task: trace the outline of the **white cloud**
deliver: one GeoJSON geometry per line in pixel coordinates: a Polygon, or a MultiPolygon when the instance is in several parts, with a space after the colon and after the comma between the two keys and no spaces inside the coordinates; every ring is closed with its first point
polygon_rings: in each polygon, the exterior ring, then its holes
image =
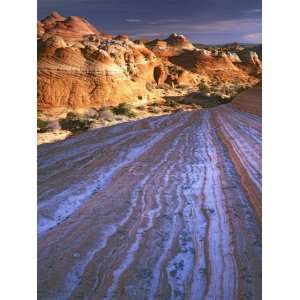
{"type": "MultiPolygon", "coordinates": [[[[252,18],[238,19],[223,20],[213,21],[202,24],[196,24],[169,22],[165,18],[163,26],[157,26],[146,28],[136,28],[130,35],[135,38],[143,37],[144,38],[160,38],[164,36],[168,36],[171,32],[178,32],[187,35],[196,35],[202,38],[205,38],[202,36],[210,36],[212,41],[214,35],[219,35],[218,40],[222,35],[228,39],[234,39],[250,43],[261,43],[261,18],[252,18]],[[155,28],[159,28],[158,30],[155,28]]],[[[152,25],[151,23],[147,23],[145,24],[152,25]]],[[[176,20],[174,19],[168,19],[171,20],[176,20]]]]}
{"type": "Polygon", "coordinates": [[[142,22],[142,20],[138,19],[127,19],[125,20],[126,22],[135,23],[142,22]]]}
{"type": "Polygon", "coordinates": [[[262,11],[262,9],[258,8],[259,9],[254,9],[246,11],[249,13],[261,13],[262,11]]]}
{"type": "MultiPolygon", "coordinates": [[[[257,32],[261,31],[261,20],[256,18],[249,18],[247,19],[243,19],[223,20],[211,22],[204,24],[184,24],[180,26],[182,32],[191,33],[213,34],[216,33],[246,33],[254,30],[257,32]]],[[[171,31],[174,26],[170,24],[169,27],[167,24],[166,28],[170,29],[171,31]]],[[[175,27],[178,29],[178,26],[175,27]]]]}
{"type": "Polygon", "coordinates": [[[169,19],[161,19],[152,21],[147,24],[154,25],[165,25],[171,23],[181,23],[187,21],[184,19],[174,19],[176,18],[172,19],[171,18],[169,19]]]}
{"type": "Polygon", "coordinates": [[[130,36],[133,38],[145,38],[152,37],[150,38],[160,37],[164,35],[164,33],[158,32],[147,32],[149,33],[145,32],[147,33],[133,34],[130,36]]]}
{"type": "Polygon", "coordinates": [[[166,19],[166,22],[172,23],[175,22],[183,22],[186,20],[184,19],[166,19]]]}
{"type": "Polygon", "coordinates": [[[262,39],[262,35],[259,31],[258,33],[251,33],[243,36],[242,38],[244,42],[253,43],[261,43],[262,39]]]}

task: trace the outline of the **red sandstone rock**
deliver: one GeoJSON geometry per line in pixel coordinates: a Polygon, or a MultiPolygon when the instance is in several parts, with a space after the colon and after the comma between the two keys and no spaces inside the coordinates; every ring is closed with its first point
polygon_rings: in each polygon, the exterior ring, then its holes
{"type": "Polygon", "coordinates": [[[49,16],[42,20],[38,24],[38,34],[40,31],[40,37],[45,39],[52,36],[60,36],[67,40],[73,41],[76,40],[81,40],[84,36],[94,35],[100,37],[106,36],[101,32],[100,32],[92,25],[86,20],[80,17],[76,16],[72,16],[65,18],[56,12],[52,12],[49,16]],[[41,32],[43,28],[43,33],[41,32]]]}
{"type": "Polygon", "coordinates": [[[253,53],[241,58],[233,52],[216,51],[214,52],[203,49],[197,49],[182,35],[173,34],[164,40],[157,40],[146,43],[134,43],[125,35],[120,35],[114,38],[102,33],[84,19],[72,16],[64,19],[58,12],[54,12],[37,24],[38,30],[38,109],[43,110],[62,107],[72,109],[116,105],[122,102],[134,102],[137,98],[150,94],[146,86],[155,82],[159,84],[166,83],[173,87],[182,85],[197,86],[203,82],[214,90],[218,87],[222,91],[255,85],[259,80],[261,72],[261,64],[259,58],[253,53]]]}
{"type": "Polygon", "coordinates": [[[137,45],[130,41],[108,40],[103,40],[96,42],[85,41],[78,43],[74,43],[66,42],[61,36],[54,36],[44,41],[40,41],[39,45],[38,66],[38,108],[42,110],[57,107],[64,107],[75,108],[95,106],[98,107],[113,105],[123,102],[136,100],[138,96],[142,96],[147,93],[146,82],[154,82],[153,70],[157,63],[157,59],[153,53],[142,45],[137,45]]]}

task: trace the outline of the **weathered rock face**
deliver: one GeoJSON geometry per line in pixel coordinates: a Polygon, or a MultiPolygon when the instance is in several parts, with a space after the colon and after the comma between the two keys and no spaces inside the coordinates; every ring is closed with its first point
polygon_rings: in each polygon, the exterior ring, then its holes
{"type": "Polygon", "coordinates": [[[259,67],[261,67],[261,62],[258,57],[257,53],[251,51],[249,57],[250,55],[250,62],[259,67]]]}
{"type": "Polygon", "coordinates": [[[255,52],[243,51],[245,49],[234,44],[228,48],[216,47],[211,47],[207,49],[202,49],[196,48],[182,35],[173,34],[165,40],[156,40],[146,43],[146,46],[154,52],[157,57],[161,58],[168,71],[166,82],[171,85],[186,84],[196,85],[200,82],[204,82],[213,89],[219,88],[224,90],[228,89],[228,85],[231,90],[234,86],[242,88],[256,84],[260,80],[261,68],[261,62],[255,52]],[[232,50],[242,51],[242,59],[237,52],[229,51],[232,50]],[[184,77],[179,75],[184,73],[184,77]],[[180,77],[186,80],[179,79],[180,77]]]}
{"type": "Polygon", "coordinates": [[[262,72],[262,64],[260,59],[257,53],[253,51],[250,51],[245,49],[239,53],[239,55],[241,58],[243,63],[241,64],[236,64],[237,67],[252,75],[256,77],[261,78],[262,72]]]}
{"type": "Polygon", "coordinates": [[[62,38],[55,37],[40,43],[41,51],[39,55],[38,68],[38,105],[39,109],[44,109],[54,107],[68,107],[72,108],[97,106],[98,107],[117,104],[126,101],[131,101],[136,100],[138,96],[147,94],[146,82],[154,82],[153,70],[156,64],[156,56],[142,45],[137,45],[130,41],[104,40],[98,44],[79,44],[67,45],[62,38]]]}
{"type": "Polygon", "coordinates": [[[210,51],[204,50],[186,50],[177,55],[169,57],[169,61],[175,65],[179,66],[186,70],[198,75],[210,85],[227,86],[227,85],[244,86],[250,86],[257,83],[259,79],[249,74],[247,71],[240,68],[236,65],[237,62],[241,64],[239,57],[233,54],[219,53],[212,54],[210,51]]]}
{"type": "Polygon", "coordinates": [[[228,52],[228,54],[227,54],[229,58],[231,61],[231,62],[235,63],[238,62],[236,63],[242,62],[240,58],[237,53],[228,52]]]}
{"type": "Polygon", "coordinates": [[[133,101],[139,96],[147,94],[146,84],[154,81],[154,68],[157,64],[157,57],[142,44],[138,45],[129,40],[127,36],[119,36],[115,39],[111,39],[102,35],[91,25],[79,17],[72,17],[65,19],[57,14],[52,14],[43,21],[38,23],[39,30],[41,37],[38,42],[38,108],[42,110],[57,107],[79,108],[83,107],[115,105],[122,102],[133,101]],[[67,29],[66,24],[72,24],[67,29]],[[58,22],[59,26],[52,25],[58,22]],[[41,30],[45,30],[44,35],[41,30]]]}
{"type": "Polygon", "coordinates": [[[90,35],[94,36],[103,37],[106,35],[104,33],[100,32],[92,25],[86,20],[82,18],[75,16],[71,16],[67,18],[63,17],[57,12],[52,12],[49,16],[42,20],[38,24],[38,37],[45,40],[52,36],[59,36],[64,38],[64,39],[69,41],[80,40],[85,37],[90,35]]]}
{"type": "Polygon", "coordinates": [[[242,52],[237,53],[216,49],[212,51],[205,49],[196,49],[183,35],[173,34],[164,40],[155,40],[151,42],[132,42],[127,35],[119,35],[114,38],[99,31],[84,19],[73,16],[66,18],[54,11],[50,16],[38,22],[38,110],[45,110],[56,108],[67,108],[71,109],[108,106],[126,102],[135,102],[138,98],[145,97],[151,92],[146,88],[155,84],[167,84],[171,87],[182,85],[197,87],[203,82],[214,89],[227,89],[228,85],[235,90],[241,87],[252,86],[258,82],[261,71],[261,62],[255,52],[242,52]]]}
{"type": "Polygon", "coordinates": [[[159,65],[154,68],[154,78],[157,84],[159,84],[164,83],[167,78],[167,75],[165,69],[163,65],[159,65]]]}
{"type": "Polygon", "coordinates": [[[157,39],[146,43],[146,46],[152,51],[159,57],[163,58],[168,57],[175,55],[179,53],[184,49],[188,49],[191,50],[195,48],[188,40],[185,36],[176,34],[177,33],[172,33],[167,39],[163,40],[159,40],[157,39]]]}
{"type": "Polygon", "coordinates": [[[165,40],[167,44],[174,47],[178,47],[184,49],[193,49],[195,48],[188,40],[184,35],[179,35],[175,33],[173,33],[165,40]]]}

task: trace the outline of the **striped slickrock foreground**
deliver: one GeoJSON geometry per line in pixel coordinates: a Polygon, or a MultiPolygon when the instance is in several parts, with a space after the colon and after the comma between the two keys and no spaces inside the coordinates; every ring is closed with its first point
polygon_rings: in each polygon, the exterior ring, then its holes
{"type": "Polygon", "coordinates": [[[151,118],[92,131],[56,144],[42,145],[38,149],[38,299],[202,299],[220,300],[249,299],[261,300],[261,144],[260,87],[245,92],[230,104],[209,109],[151,118]]]}

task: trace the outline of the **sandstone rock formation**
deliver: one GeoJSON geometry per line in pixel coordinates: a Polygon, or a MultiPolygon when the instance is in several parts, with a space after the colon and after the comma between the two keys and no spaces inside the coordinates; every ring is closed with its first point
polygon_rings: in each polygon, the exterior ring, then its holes
{"type": "Polygon", "coordinates": [[[240,69],[244,71],[248,74],[257,78],[261,79],[262,69],[262,62],[261,64],[262,56],[262,44],[254,45],[245,45],[237,43],[232,43],[230,44],[220,45],[218,46],[196,45],[198,49],[205,49],[211,53],[216,56],[220,54],[226,54],[235,65],[240,69]]]}
{"type": "Polygon", "coordinates": [[[51,27],[57,16],[51,16],[44,21],[45,34],[38,40],[38,106],[40,110],[56,107],[68,107],[72,108],[113,105],[126,101],[133,101],[147,93],[146,83],[154,82],[153,70],[157,63],[157,59],[153,53],[143,45],[137,45],[124,36],[120,36],[115,39],[111,39],[100,34],[87,22],[77,17],[71,17],[59,22],[59,26],[51,27]],[[65,23],[71,23],[70,29],[65,27],[65,23]],[[76,26],[80,25],[80,31],[76,26]]]}
{"type": "Polygon", "coordinates": [[[42,20],[38,24],[38,37],[44,39],[44,40],[52,36],[59,36],[69,41],[79,40],[89,35],[101,37],[105,36],[105,34],[99,31],[85,19],[75,16],[71,16],[67,18],[63,17],[57,12],[52,12],[49,16],[42,20]]]}
{"type": "Polygon", "coordinates": [[[232,90],[252,86],[259,82],[261,71],[261,63],[255,52],[247,51],[237,45],[232,45],[228,48],[217,47],[201,48],[196,48],[182,35],[173,34],[165,40],[156,40],[146,43],[147,48],[154,52],[156,56],[160,57],[169,71],[169,76],[167,76],[166,82],[173,85],[182,84],[198,84],[201,82],[205,82],[207,86],[211,86],[214,91],[218,90],[220,96],[223,92],[220,90],[232,90]],[[185,74],[185,77],[190,79],[184,82],[179,79],[179,74],[185,74]],[[229,50],[243,51],[240,58],[238,53],[229,50]]]}
{"type": "Polygon", "coordinates": [[[228,52],[228,54],[227,54],[229,58],[231,61],[231,62],[235,63],[239,63],[242,62],[240,58],[237,53],[228,52]]]}
{"type": "Polygon", "coordinates": [[[253,51],[248,51],[250,50],[246,49],[242,51],[239,54],[243,62],[243,63],[236,64],[237,67],[243,70],[249,74],[254,76],[258,78],[261,78],[262,72],[262,63],[257,53],[253,51]]]}
{"type": "Polygon", "coordinates": [[[205,110],[173,114],[91,131],[60,143],[39,146],[38,154],[38,299],[185,299],[226,299],[230,300],[261,299],[261,116],[249,112],[248,102],[254,100],[253,109],[258,111],[261,104],[259,88],[247,91],[232,103],[205,110]]]}
{"type": "Polygon", "coordinates": [[[205,82],[207,86],[210,86],[213,91],[219,89],[227,90],[231,89],[242,88],[253,85],[259,82],[259,79],[252,74],[249,74],[248,70],[240,68],[237,64],[245,65],[240,60],[240,58],[236,54],[230,53],[228,54],[223,52],[211,53],[209,50],[186,50],[177,55],[171,56],[167,59],[174,65],[179,66],[193,74],[197,74],[199,78],[205,82]]]}
{"type": "Polygon", "coordinates": [[[260,80],[261,70],[261,63],[255,52],[241,52],[237,53],[218,49],[212,50],[195,48],[184,35],[172,34],[164,40],[156,40],[145,43],[141,41],[132,42],[127,35],[111,36],[100,31],[83,18],[73,16],[66,18],[54,11],[46,18],[38,22],[38,109],[42,111],[62,107],[72,109],[116,105],[123,102],[133,102],[152,94],[148,86],[165,84],[171,87],[185,85],[202,88],[203,84],[217,94],[223,97],[231,97],[241,88],[253,86],[260,80]]]}
{"type": "Polygon", "coordinates": [[[173,33],[165,40],[167,44],[174,47],[178,47],[182,49],[193,49],[195,48],[188,40],[184,35],[179,35],[175,33],[173,33]]]}
{"type": "Polygon", "coordinates": [[[165,82],[167,78],[167,75],[165,69],[163,65],[159,65],[154,68],[154,78],[157,84],[160,84],[165,82]]]}
{"type": "Polygon", "coordinates": [[[171,56],[180,53],[183,49],[187,49],[191,50],[195,48],[188,40],[185,36],[176,34],[177,33],[172,33],[167,39],[163,40],[156,39],[145,44],[152,51],[159,57],[163,57],[162,58],[171,56]]]}

